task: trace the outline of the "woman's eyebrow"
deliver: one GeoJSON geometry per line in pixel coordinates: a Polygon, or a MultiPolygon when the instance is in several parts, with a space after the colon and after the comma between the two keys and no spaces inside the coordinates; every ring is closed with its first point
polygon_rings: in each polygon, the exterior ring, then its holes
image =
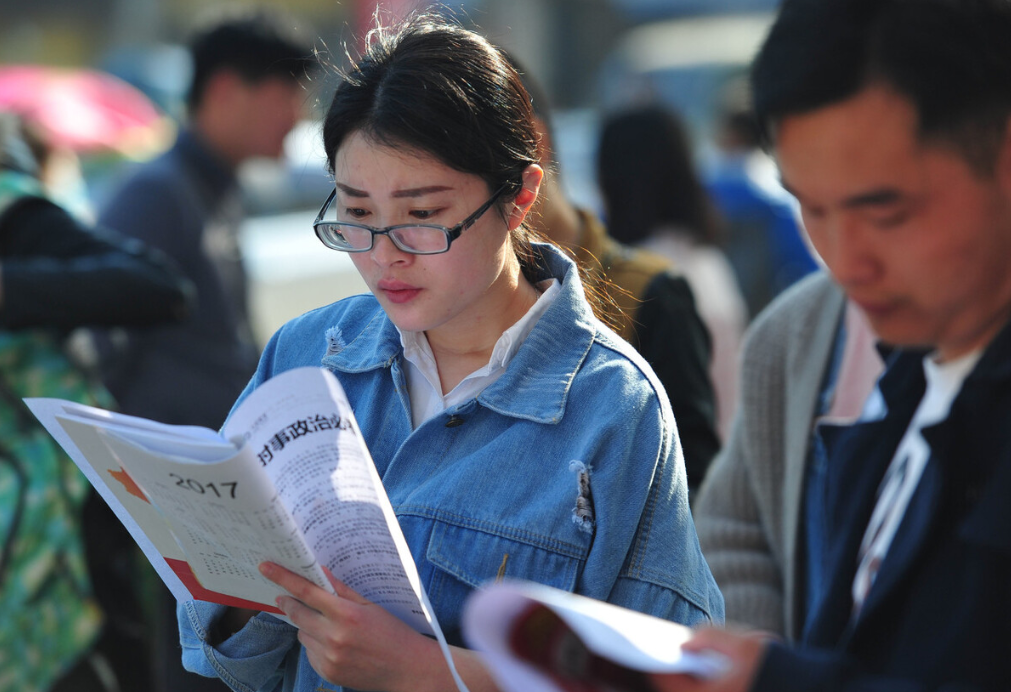
{"type": "MultiPolygon", "coordinates": [[[[422,187],[402,189],[394,191],[391,195],[394,198],[414,198],[438,192],[453,190],[453,187],[444,185],[434,185],[422,187]]],[[[371,195],[366,191],[357,189],[337,181],[335,187],[348,196],[358,198],[369,198],[371,195]]]]}
{"type": "Polygon", "coordinates": [[[335,182],[336,188],[348,196],[358,198],[366,198],[370,197],[368,192],[354,188],[339,182],[335,182]]]}
{"type": "Polygon", "coordinates": [[[394,191],[391,196],[394,198],[411,198],[418,197],[437,192],[442,192],[452,190],[452,187],[443,185],[437,185],[433,186],[429,186],[416,188],[412,188],[394,191]]]}

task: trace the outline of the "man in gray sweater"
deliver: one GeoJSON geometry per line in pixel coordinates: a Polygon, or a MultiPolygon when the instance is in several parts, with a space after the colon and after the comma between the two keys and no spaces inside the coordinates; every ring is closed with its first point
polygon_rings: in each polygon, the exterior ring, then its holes
{"type": "MultiPolygon", "coordinates": [[[[754,514],[764,512],[781,564],[798,557],[797,523],[812,536],[822,576],[802,579],[809,592],[796,645],[713,629],[697,633],[684,649],[717,651],[728,659],[725,673],[711,680],[671,675],[654,680],[662,692],[949,690],[1006,690],[1011,670],[1006,648],[1011,634],[1011,428],[1011,270],[1011,5],[1005,0],[786,0],[752,70],[756,110],[774,147],[783,182],[799,201],[806,231],[833,278],[880,339],[889,345],[882,375],[850,425],[822,426],[819,436],[824,462],[819,481],[816,462],[787,478],[773,466],[747,468],[754,499],[781,493],[779,502],[756,501],[754,514]],[[805,489],[787,497],[785,483],[805,489]]],[[[761,446],[793,424],[809,430],[810,405],[772,430],[759,431],[746,443],[761,446]]],[[[799,375],[813,342],[798,343],[800,357],[785,365],[799,375]]],[[[777,368],[773,361],[752,360],[756,378],[777,368]]],[[[816,375],[805,389],[820,391],[816,375]]],[[[768,399],[744,403],[769,407],[768,399]]]]}
{"type": "Polygon", "coordinates": [[[715,460],[696,500],[693,512],[702,550],[725,597],[728,623],[764,631],[793,640],[799,636],[816,590],[807,586],[821,583],[824,548],[819,519],[825,459],[816,431],[820,422],[854,420],[882,368],[874,337],[862,316],[827,273],[819,272],[789,288],[755,319],[747,332],[742,351],[741,400],[727,446],[715,460]]]}

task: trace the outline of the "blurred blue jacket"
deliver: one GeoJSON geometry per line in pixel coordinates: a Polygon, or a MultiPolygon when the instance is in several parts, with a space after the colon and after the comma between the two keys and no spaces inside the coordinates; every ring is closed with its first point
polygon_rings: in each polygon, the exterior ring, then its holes
{"type": "Polygon", "coordinates": [[[747,156],[725,155],[707,176],[707,188],[725,224],[726,234],[725,252],[734,270],[752,318],[757,316],[771,300],[789,286],[816,269],[817,265],[805,241],[787,193],[775,194],[752,175],[747,156]]]}

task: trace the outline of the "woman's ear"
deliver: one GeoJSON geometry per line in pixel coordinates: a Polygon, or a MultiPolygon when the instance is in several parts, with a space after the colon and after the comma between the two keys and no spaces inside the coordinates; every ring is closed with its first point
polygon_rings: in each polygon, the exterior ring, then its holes
{"type": "Polygon", "coordinates": [[[520,226],[536,200],[544,173],[542,168],[536,164],[531,164],[524,171],[522,175],[522,189],[517,193],[513,203],[513,208],[507,219],[507,224],[510,231],[520,226]]]}

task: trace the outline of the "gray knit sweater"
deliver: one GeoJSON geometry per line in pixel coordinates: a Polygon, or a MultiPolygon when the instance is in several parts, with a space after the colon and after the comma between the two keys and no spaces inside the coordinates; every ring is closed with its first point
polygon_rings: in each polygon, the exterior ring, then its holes
{"type": "Polygon", "coordinates": [[[693,507],[701,548],[726,599],[726,622],[776,633],[791,639],[799,635],[800,595],[796,587],[800,565],[798,521],[801,516],[804,468],[819,392],[845,305],[844,295],[823,272],[798,282],[769,306],[749,328],[742,351],[740,401],[728,444],[713,463],[693,507]]]}

